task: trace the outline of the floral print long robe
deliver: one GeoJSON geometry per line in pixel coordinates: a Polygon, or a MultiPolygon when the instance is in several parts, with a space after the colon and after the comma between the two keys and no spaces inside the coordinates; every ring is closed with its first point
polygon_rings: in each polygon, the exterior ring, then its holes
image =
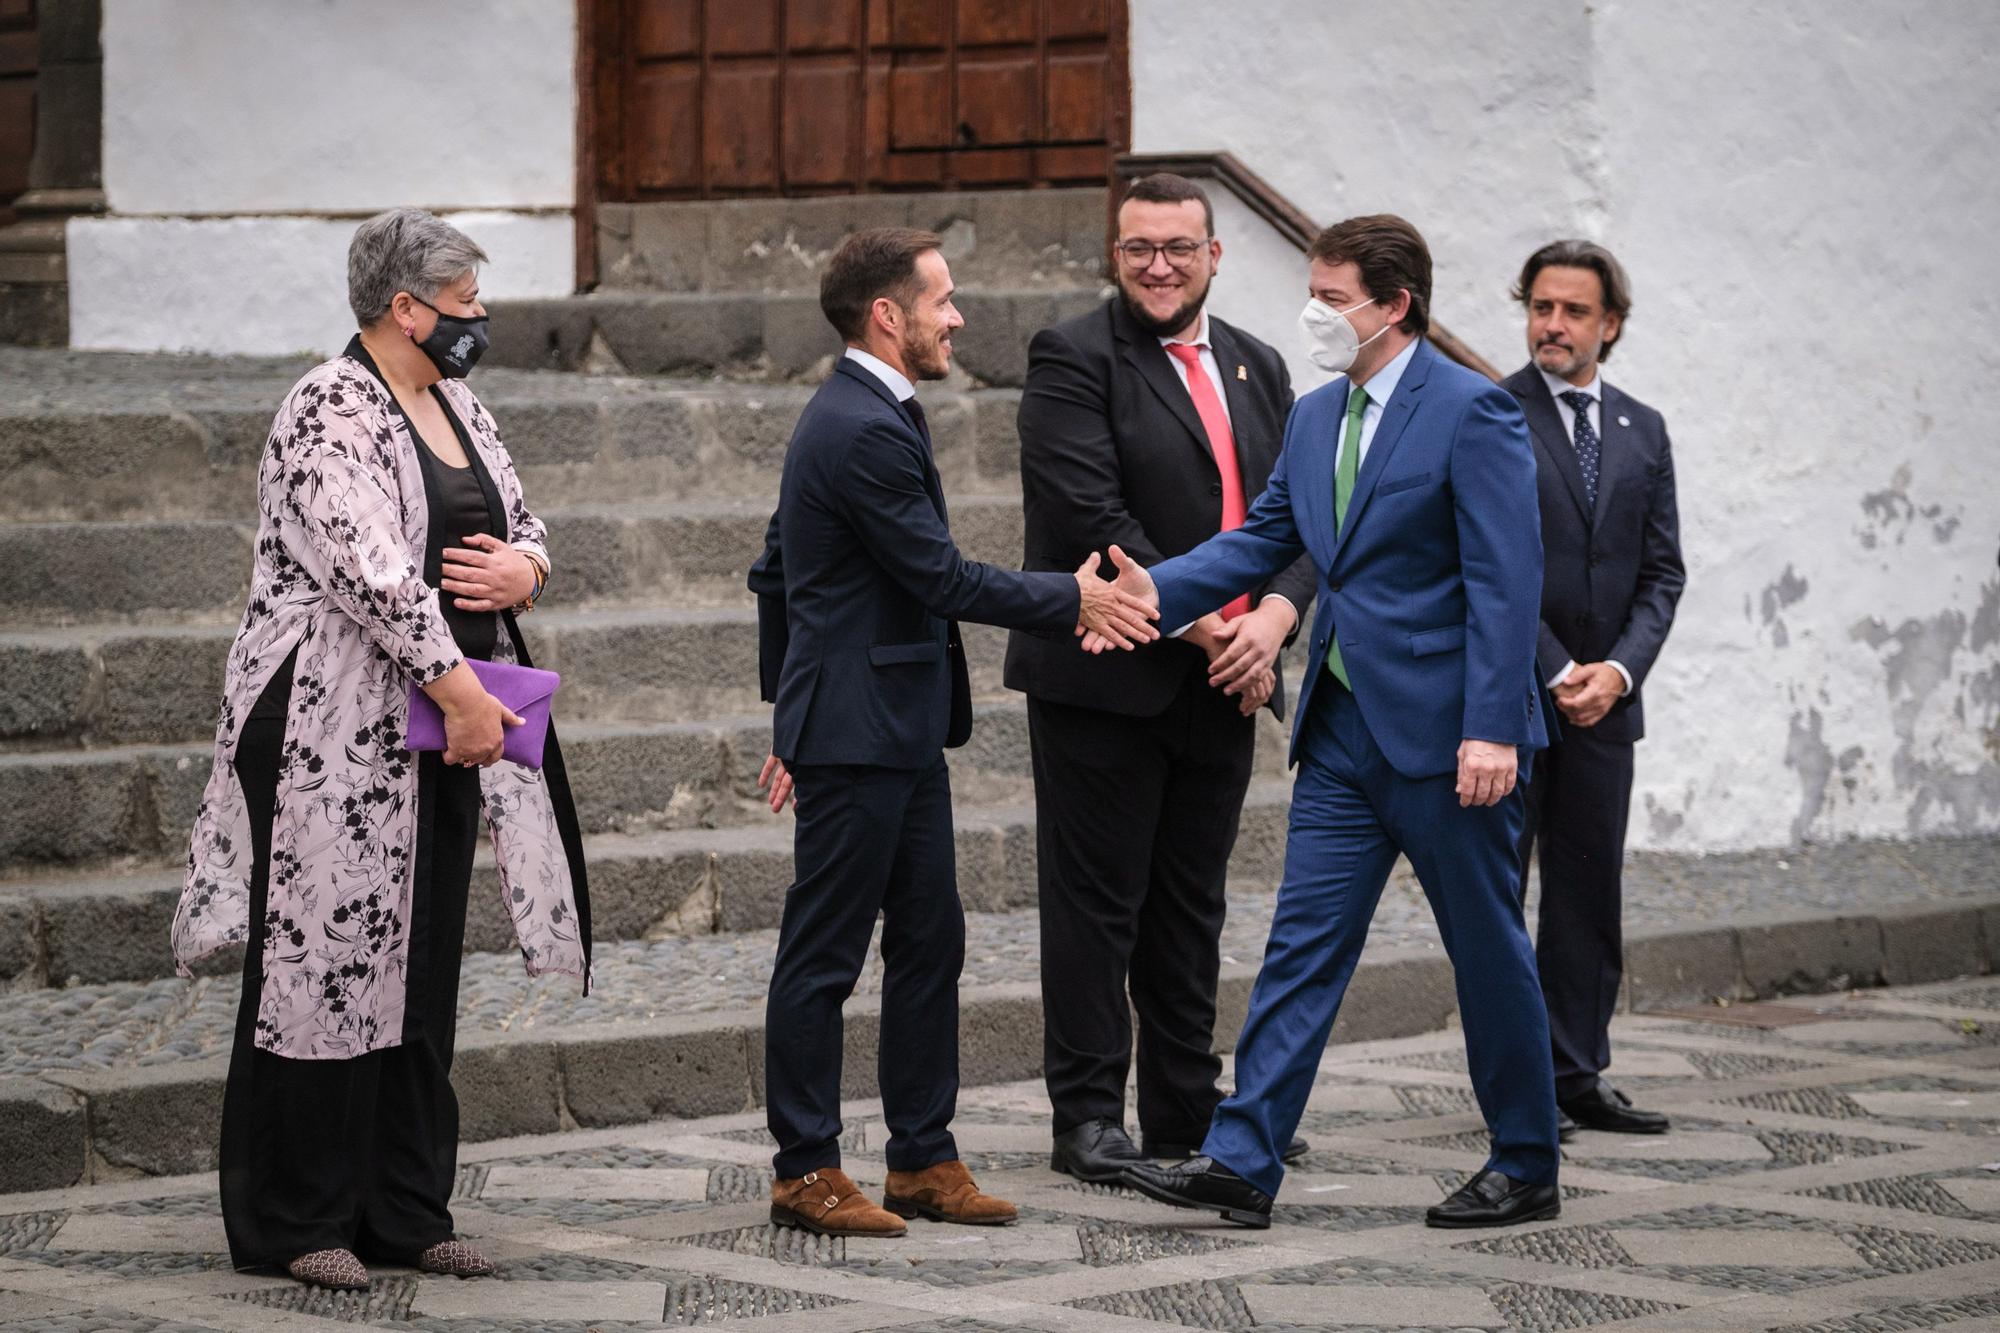
{"type": "MultiPolygon", "coordinates": [[[[250,598],[228,659],[212,769],[195,822],[171,941],[179,970],[224,946],[248,940],[252,846],[249,816],[233,763],[244,718],[295,645],[298,651],[276,798],[256,1045],[281,1056],[337,1060],[400,1044],[404,1025],[408,936],[418,824],[417,757],[402,747],[410,686],[436,680],[462,661],[433,590],[422,579],[428,515],[417,440],[380,380],[361,361],[342,355],[311,370],[295,385],[277,414],[258,473],[259,521],[250,598]]],[[[502,885],[527,970],[589,976],[589,952],[556,799],[575,833],[566,790],[554,793],[544,774],[504,762],[481,770],[483,798],[502,885]]],[[[531,513],[492,418],[462,381],[445,380],[442,388],[498,490],[513,546],[546,558],[544,525],[531,513]]],[[[501,633],[494,660],[516,661],[511,635],[501,633]]]]}

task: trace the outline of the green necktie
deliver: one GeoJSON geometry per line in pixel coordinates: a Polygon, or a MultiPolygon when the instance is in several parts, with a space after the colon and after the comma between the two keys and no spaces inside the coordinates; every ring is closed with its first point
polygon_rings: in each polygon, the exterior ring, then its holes
{"type": "MultiPolygon", "coordinates": [[[[1344,523],[1355,486],[1359,465],[1360,443],[1363,417],[1368,400],[1366,390],[1358,385],[1351,387],[1345,415],[1342,440],[1336,467],[1334,506],[1336,522],[1336,535],[1344,523]]],[[[1338,627],[1336,623],[1330,639],[1326,657],[1326,669],[1345,687],[1351,688],[1338,643],[1338,627]]]]}

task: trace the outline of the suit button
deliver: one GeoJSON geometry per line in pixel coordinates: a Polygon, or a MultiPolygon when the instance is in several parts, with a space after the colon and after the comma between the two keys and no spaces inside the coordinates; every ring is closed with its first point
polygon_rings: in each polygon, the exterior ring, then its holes
{"type": "Polygon", "coordinates": [[[1333,593],[1338,593],[1342,591],[1342,585],[1338,583],[1334,583],[1329,586],[1329,591],[1333,593]]]}
{"type": "Polygon", "coordinates": [[[1217,483],[1210,486],[1210,494],[1213,496],[1219,496],[1223,494],[1221,484],[1217,483]]]}

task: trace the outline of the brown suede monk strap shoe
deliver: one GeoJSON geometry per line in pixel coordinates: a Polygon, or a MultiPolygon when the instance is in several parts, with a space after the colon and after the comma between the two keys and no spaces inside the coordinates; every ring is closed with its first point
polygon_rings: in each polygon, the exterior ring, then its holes
{"type": "Polygon", "coordinates": [[[290,1275],[301,1282],[332,1290],[367,1290],[370,1283],[369,1274],[360,1260],[349,1250],[337,1248],[312,1252],[292,1260],[288,1266],[290,1275]]]}
{"type": "Polygon", "coordinates": [[[906,1235],[907,1226],[900,1218],[876,1205],[839,1168],[822,1168],[799,1178],[774,1180],[770,1215],[773,1223],[831,1236],[892,1238],[906,1235]]]}
{"type": "Polygon", "coordinates": [[[890,1171],[886,1177],[884,1207],[906,1219],[921,1216],[944,1222],[986,1226],[1009,1225],[1018,1220],[1018,1210],[1011,1204],[980,1191],[963,1161],[953,1160],[935,1164],[917,1172],[890,1171]]]}

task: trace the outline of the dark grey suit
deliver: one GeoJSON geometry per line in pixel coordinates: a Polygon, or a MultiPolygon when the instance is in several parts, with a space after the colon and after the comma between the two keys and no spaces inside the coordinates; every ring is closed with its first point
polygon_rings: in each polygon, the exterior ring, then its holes
{"type": "Polygon", "coordinates": [[[1536,455],[1545,570],[1537,665],[1548,682],[1569,663],[1618,662],[1630,673],[1634,687],[1592,728],[1564,724],[1526,786],[1528,818],[1519,844],[1523,894],[1531,852],[1539,845],[1542,889],[1537,946],[1538,964],[1550,1021],[1558,1099],[1567,1100],[1591,1089],[1610,1060],[1608,1030],[1622,975],[1622,864],[1633,778],[1633,744],[1644,735],[1642,689],[1670,629],[1684,581],[1670,441],[1660,413],[1604,383],[1600,411],[1602,454],[1595,504],[1590,503],[1571,435],[1542,374],[1531,364],[1503,382],[1527,415],[1536,455]]]}

